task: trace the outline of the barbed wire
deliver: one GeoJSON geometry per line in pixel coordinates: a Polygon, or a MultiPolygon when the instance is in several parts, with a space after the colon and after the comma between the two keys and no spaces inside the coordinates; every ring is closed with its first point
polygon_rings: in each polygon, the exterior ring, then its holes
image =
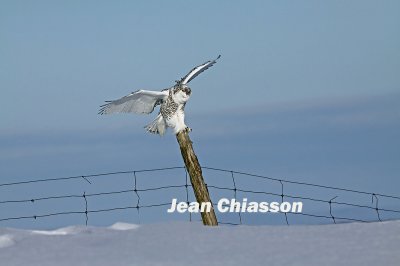
{"type": "Polygon", "coordinates": [[[304,182],[295,181],[282,179],[274,178],[266,176],[259,175],[248,173],[242,172],[223,169],[208,167],[201,167],[204,169],[219,171],[224,172],[232,172],[236,174],[244,175],[249,176],[276,181],[294,184],[301,185],[316,187],[341,191],[357,193],[359,194],[372,195],[396,199],[400,200],[400,196],[389,195],[385,194],[368,192],[357,190],[344,188],[329,186],[304,182]]]}
{"type": "Polygon", "coordinates": [[[85,175],[75,176],[65,177],[53,178],[43,179],[39,179],[23,181],[7,183],[4,183],[0,184],[0,187],[7,186],[11,186],[25,184],[26,184],[55,181],[62,181],[76,179],[83,179],[88,182],[90,183],[87,178],[95,177],[108,176],[116,175],[121,174],[130,174],[146,172],[152,172],[169,170],[178,169],[183,169],[186,167],[168,167],[164,168],[147,169],[139,170],[124,171],[112,172],[104,173],[85,175]]]}
{"type": "MultiPolygon", "coordinates": [[[[266,195],[278,197],[283,203],[285,198],[304,200],[315,202],[326,203],[329,208],[329,215],[322,215],[318,213],[294,212],[289,213],[283,212],[286,224],[289,225],[289,215],[300,215],[308,217],[330,219],[333,223],[342,222],[360,222],[383,221],[381,217],[381,212],[386,212],[394,214],[400,214],[400,210],[385,208],[379,206],[379,197],[394,200],[400,200],[399,196],[390,195],[379,193],[375,193],[351,189],[282,179],[242,172],[209,167],[201,167],[209,171],[229,173],[231,186],[220,186],[212,184],[207,184],[207,188],[218,191],[231,191],[236,201],[239,192],[243,195],[266,195]],[[336,196],[329,200],[301,195],[296,195],[285,193],[284,184],[292,184],[320,189],[326,189],[354,194],[370,195],[372,200],[372,206],[350,202],[334,200],[338,197],[336,196]],[[280,185],[280,192],[274,192],[263,190],[253,190],[239,187],[236,179],[240,176],[249,176],[265,180],[276,182],[280,185]],[[368,220],[355,217],[346,217],[338,216],[333,214],[333,205],[338,205],[356,208],[361,208],[373,210],[377,216],[376,220],[368,220]]],[[[162,191],[172,189],[176,189],[183,190],[185,194],[185,202],[189,205],[189,199],[194,193],[189,192],[188,173],[184,167],[168,167],[162,168],[126,171],[112,172],[76,176],[42,179],[35,179],[23,181],[0,184],[0,188],[25,185],[44,182],[67,181],[77,179],[81,179],[93,185],[93,178],[104,176],[109,176],[125,174],[133,176],[133,187],[130,189],[106,191],[88,193],[84,190],[82,194],[49,195],[45,196],[19,199],[0,199],[0,205],[13,204],[33,203],[41,201],[49,201],[66,199],[71,198],[83,198],[84,205],[81,210],[49,212],[32,215],[25,215],[10,217],[0,217],[0,222],[25,219],[34,219],[64,215],[84,215],[86,226],[90,218],[89,214],[131,209],[136,209],[138,218],[140,224],[140,209],[145,208],[153,208],[171,205],[171,202],[164,202],[148,204],[142,204],[142,200],[141,195],[151,191],[162,191]],[[138,173],[167,171],[178,169],[184,169],[185,174],[181,184],[138,188],[138,173]],[[133,193],[136,198],[136,204],[99,209],[91,209],[88,199],[101,196],[113,197],[116,194],[133,193]]],[[[233,225],[239,225],[244,224],[242,214],[239,210],[238,215],[238,222],[226,221],[219,221],[220,224],[233,225]]],[[[189,212],[189,221],[193,220],[192,213],[189,212]]]]}

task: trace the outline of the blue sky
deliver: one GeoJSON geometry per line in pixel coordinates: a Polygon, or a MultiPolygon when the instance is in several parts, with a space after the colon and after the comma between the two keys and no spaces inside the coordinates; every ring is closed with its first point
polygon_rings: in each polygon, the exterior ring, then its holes
{"type": "Polygon", "coordinates": [[[163,138],[146,134],[142,127],[155,116],[116,115],[103,117],[96,114],[104,100],[116,99],[138,89],[160,90],[170,86],[194,66],[222,54],[216,65],[190,83],[193,95],[187,106],[187,122],[194,129],[192,136],[201,164],[334,185],[397,194],[400,152],[399,132],[400,100],[400,34],[399,2],[395,1],[254,1],[250,2],[214,1],[191,2],[187,1],[2,1],[0,12],[0,84],[2,95],[0,99],[0,177],[5,182],[29,178],[62,176],[107,171],[165,167],[183,164],[174,137],[170,134],[163,138]]]}

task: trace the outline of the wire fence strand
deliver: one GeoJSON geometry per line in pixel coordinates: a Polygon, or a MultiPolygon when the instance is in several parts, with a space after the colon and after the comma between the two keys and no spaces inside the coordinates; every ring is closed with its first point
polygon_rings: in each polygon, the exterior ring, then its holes
{"type": "MultiPolygon", "coordinates": [[[[363,222],[382,221],[400,218],[400,209],[384,207],[380,199],[385,199],[393,201],[392,206],[399,206],[399,196],[364,191],[346,188],[323,185],[289,180],[230,170],[208,167],[202,167],[206,170],[210,171],[219,178],[230,178],[223,181],[226,186],[216,185],[212,183],[217,180],[208,179],[207,188],[211,189],[212,196],[224,191],[230,192],[235,201],[240,201],[238,194],[242,195],[242,199],[247,197],[258,196],[264,197],[269,196],[279,198],[282,203],[288,199],[301,200],[324,204],[328,208],[326,216],[321,211],[310,213],[311,212],[289,213],[283,212],[286,224],[289,225],[289,219],[292,223],[294,215],[304,216],[310,219],[325,219],[335,224],[343,222],[363,222]],[[365,195],[370,196],[370,205],[347,201],[337,200],[338,195],[329,199],[302,195],[297,189],[295,193],[289,193],[285,185],[295,185],[307,190],[311,194],[316,191],[329,190],[338,193],[346,193],[352,195],[365,195]],[[375,212],[375,219],[360,217],[347,217],[340,215],[334,215],[338,207],[369,210],[375,212]],[[258,185],[256,190],[244,187],[238,182],[241,176],[257,178],[263,182],[265,189],[258,185]],[[280,186],[280,190],[269,191],[272,187],[269,183],[270,180],[280,186]],[[385,213],[399,216],[384,219],[385,213]],[[226,173],[226,175],[219,175],[219,173],[226,173]]],[[[44,179],[36,179],[0,184],[0,189],[17,189],[23,186],[51,182],[81,180],[90,184],[90,189],[98,189],[94,178],[103,177],[108,177],[116,175],[128,175],[133,179],[133,186],[129,189],[98,191],[89,192],[85,191],[81,194],[75,193],[60,195],[45,195],[37,197],[28,197],[17,199],[2,199],[0,193],[0,207],[7,206],[13,210],[18,209],[17,204],[34,204],[38,202],[52,202],[70,199],[82,199],[84,204],[80,210],[59,210],[29,215],[4,216],[4,211],[0,215],[0,222],[28,219],[35,219],[65,215],[83,215],[86,226],[90,220],[90,214],[135,209],[140,224],[141,214],[140,209],[145,208],[149,209],[171,206],[171,199],[165,199],[160,202],[153,202],[146,204],[145,196],[151,193],[170,191],[174,194],[183,193],[183,200],[188,206],[193,195],[188,179],[188,173],[184,167],[169,167],[162,168],[113,172],[44,179]],[[177,184],[154,186],[139,186],[140,173],[164,173],[168,171],[179,170],[178,177],[183,174],[184,169],[184,178],[179,179],[177,184]],[[133,204],[96,209],[90,208],[98,197],[112,198],[120,194],[134,194],[133,204]]],[[[246,224],[242,212],[238,210],[236,221],[228,220],[220,220],[219,224],[234,225],[246,224]]],[[[193,221],[192,213],[188,212],[188,221],[193,221]]],[[[164,207],[161,213],[158,209],[161,215],[167,213],[164,207]]],[[[264,223],[268,223],[267,217],[264,223]]],[[[160,199],[163,195],[155,198],[160,199]]]]}

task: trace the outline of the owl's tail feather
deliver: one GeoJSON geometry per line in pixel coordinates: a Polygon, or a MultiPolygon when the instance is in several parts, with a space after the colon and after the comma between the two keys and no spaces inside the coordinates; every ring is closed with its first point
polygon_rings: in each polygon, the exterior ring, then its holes
{"type": "Polygon", "coordinates": [[[158,134],[162,136],[165,134],[166,128],[166,124],[161,114],[159,114],[156,118],[156,119],[146,126],[145,127],[147,131],[154,134],[158,134]]]}

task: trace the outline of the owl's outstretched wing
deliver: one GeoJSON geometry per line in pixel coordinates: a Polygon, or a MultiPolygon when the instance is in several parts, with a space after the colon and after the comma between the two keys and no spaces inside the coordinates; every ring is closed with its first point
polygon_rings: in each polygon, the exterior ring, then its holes
{"type": "Polygon", "coordinates": [[[148,114],[152,112],[157,105],[162,103],[163,100],[167,99],[168,95],[168,89],[160,92],[156,91],[139,90],[132,93],[117,100],[111,101],[106,101],[107,103],[101,106],[99,113],[100,115],[115,113],[127,113],[129,112],[141,114],[140,113],[148,114]]]}
{"type": "Polygon", "coordinates": [[[188,83],[193,79],[199,75],[201,73],[206,70],[210,67],[214,65],[216,62],[221,56],[220,54],[216,59],[208,61],[200,65],[195,67],[185,76],[179,81],[179,83],[184,85],[188,83]]]}

